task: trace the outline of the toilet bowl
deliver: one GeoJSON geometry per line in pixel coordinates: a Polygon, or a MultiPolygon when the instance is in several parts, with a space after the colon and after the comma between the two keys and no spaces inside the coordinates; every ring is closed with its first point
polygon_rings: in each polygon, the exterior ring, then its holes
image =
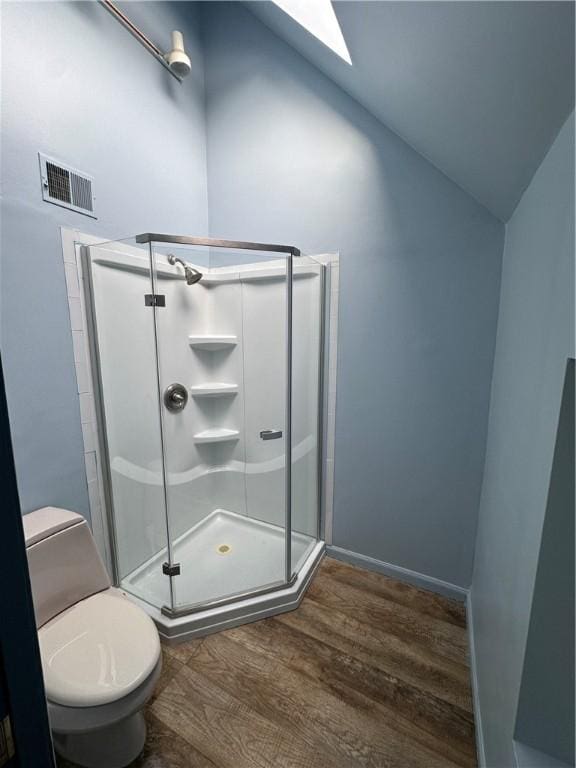
{"type": "Polygon", "coordinates": [[[136,758],[144,746],[146,731],[142,710],[152,694],[161,669],[161,651],[158,633],[152,620],[120,591],[112,587],[86,522],[79,514],[48,506],[24,516],[24,528],[49,716],[55,748],[63,757],[86,768],[123,768],[136,758]]]}

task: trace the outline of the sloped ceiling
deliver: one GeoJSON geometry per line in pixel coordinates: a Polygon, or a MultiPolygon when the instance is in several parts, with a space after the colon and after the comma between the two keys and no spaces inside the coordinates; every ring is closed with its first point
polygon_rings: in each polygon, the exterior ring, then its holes
{"type": "Polygon", "coordinates": [[[553,140],[574,106],[574,3],[549,1],[473,2],[390,2],[383,0],[350,2],[345,0],[333,4],[353,61],[353,67],[342,61],[271,2],[250,2],[246,5],[264,23],[355,98],[361,104],[503,221],[508,220],[553,140]]]}

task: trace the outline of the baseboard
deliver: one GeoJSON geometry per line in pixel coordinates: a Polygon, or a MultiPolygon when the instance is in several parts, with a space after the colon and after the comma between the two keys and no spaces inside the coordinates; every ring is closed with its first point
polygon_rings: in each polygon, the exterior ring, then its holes
{"type": "Polygon", "coordinates": [[[471,592],[469,592],[466,599],[466,608],[468,640],[470,663],[470,670],[475,720],[475,730],[478,768],[486,768],[486,762],[480,703],[478,685],[474,631],[473,610],[471,592]]]}
{"type": "Polygon", "coordinates": [[[449,598],[462,602],[466,602],[468,594],[468,589],[402,567],[390,564],[368,556],[353,552],[330,544],[326,549],[328,556],[370,570],[374,571],[411,584],[422,589],[435,592],[449,598]]]}

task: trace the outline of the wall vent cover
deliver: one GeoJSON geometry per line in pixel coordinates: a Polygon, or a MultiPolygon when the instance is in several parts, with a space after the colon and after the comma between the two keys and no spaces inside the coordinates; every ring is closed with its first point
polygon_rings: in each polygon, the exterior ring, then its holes
{"type": "Polygon", "coordinates": [[[94,209],[93,177],[81,172],[62,162],[39,153],[40,168],[43,200],[72,210],[97,219],[94,209]]]}

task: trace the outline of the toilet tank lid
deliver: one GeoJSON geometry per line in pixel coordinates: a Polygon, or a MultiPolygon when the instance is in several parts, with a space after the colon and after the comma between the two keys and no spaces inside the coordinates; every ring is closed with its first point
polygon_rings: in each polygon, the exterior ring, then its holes
{"type": "Polygon", "coordinates": [[[23,516],[23,524],[25,537],[26,547],[29,547],[38,542],[56,533],[79,523],[84,522],[84,518],[80,515],[71,511],[55,507],[44,507],[27,514],[23,516]]]}

